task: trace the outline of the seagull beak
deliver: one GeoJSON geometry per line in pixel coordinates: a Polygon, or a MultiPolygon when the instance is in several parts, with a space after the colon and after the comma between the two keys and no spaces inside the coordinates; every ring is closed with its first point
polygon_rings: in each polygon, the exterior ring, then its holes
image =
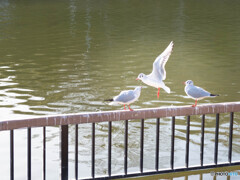
{"type": "Polygon", "coordinates": [[[139,78],[136,78],[136,80],[139,80],[139,78]]]}
{"type": "Polygon", "coordinates": [[[184,85],[186,85],[186,82],[183,82],[184,85]]]}

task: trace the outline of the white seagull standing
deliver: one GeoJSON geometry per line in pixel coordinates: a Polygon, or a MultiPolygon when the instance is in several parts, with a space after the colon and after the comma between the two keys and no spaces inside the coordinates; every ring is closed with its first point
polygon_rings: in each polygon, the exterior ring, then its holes
{"type": "Polygon", "coordinates": [[[208,97],[215,97],[220,95],[218,95],[212,94],[205,90],[197,86],[194,86],[194,84],[192,80],[186,80],[188,81],[184,82],[185,86],[185,91],[188,96],[193,99],[195,99],[195,104],[191,106],[194,107],[198,106],[197,105],[197,101],[208,97]]]}
{"type": "Polygon", "coordinates": [[[141,73],[139,74],[137,79],[135,80],[140,80],[144,83],[150,86],[152,86],[159,89],[158,90],[157,96],[159,99],[160,89],[161,88],[162,88],[168,93],[170,93],[170,88],[166,86],[164,82],[162,81],[166,79],[166,75],[165,66],[172,52],[174,44],[172,43],[174,42],[170,42],[170,43],[166,49],[156,58],[153,64],[153,68],[152,72],[148,75],[146,75],[143,73],[141,73]]]}
{"type": "Polygon", "coordinates": [[[136,101],[140,96],[141,91],[141,87],[137,87],[133,90],[127,90],[120,92],[121,93],[113,98],[114,99],[108,99],[104,101],[112,101],[112,102],[108,104],[111,105],[115,104],[115,103],[124,105],[124,110],[126,110],[125,105],[128,105],[129,110],[132,111],[134,110],[130,108],[130,104],[136,101]]]}

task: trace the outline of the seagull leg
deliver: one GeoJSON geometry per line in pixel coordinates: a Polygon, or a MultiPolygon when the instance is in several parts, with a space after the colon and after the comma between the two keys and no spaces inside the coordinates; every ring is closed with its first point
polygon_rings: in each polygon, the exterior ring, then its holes
{"type": "Polygon", "coordinates": [[[195,103],[196,104],[192,105],[192,107],[196,107],[197,105],[197,98],[195,101],[195,103]]]}
{"type": "Polygon", "coordinates": [[[124,110],[126,110],[125,105],[124,103],[124,110]]]}
{"type": "Polygon", "coordinates": [[[158,91],[157,96],[159,100],[160,91],[160,88],[158,88],[158,91]]]}
{"type": "Polygon", "coordinates": [[[128,106],[129,110],[132,111],[134,110],[132,109],[131,109],[129,105],[128,106]]]}

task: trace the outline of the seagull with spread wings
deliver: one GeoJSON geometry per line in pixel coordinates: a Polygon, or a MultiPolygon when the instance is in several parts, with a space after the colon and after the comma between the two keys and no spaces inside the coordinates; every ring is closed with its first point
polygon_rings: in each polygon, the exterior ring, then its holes
{"type": "Polygon", "coordinates": [[[170,42],[170,43],[166,49],[156,58],[153,64],[153,68],[152,72],[148,75],[146,75],[143,73],[141,73],[139,74],[137,79],[135,80],[140,80],[144,83],[150,86],[152,86],[159,89],[158,90],[157,96],[159,99],[160,92],[160,88],[162,88],[168,93],[170,93],[170,88],[166,86],[164,82],[162,81],[166,79],[166,73],[165,66],[172,52],[174,44],[172,43],[174,42],[170,42]]]}

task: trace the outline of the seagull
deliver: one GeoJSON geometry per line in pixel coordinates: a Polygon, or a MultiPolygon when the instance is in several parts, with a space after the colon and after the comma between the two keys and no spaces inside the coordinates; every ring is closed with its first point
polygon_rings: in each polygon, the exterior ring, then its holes
{"type": "Polygon", "coordinates": [[[112,102],[108,104],[111,105],[118,103],[116,104],[120,104],[124,105],[124,110],[126,110],[125,105],[128,105],[129,110],[132,111],[134,110],[130,108],[130,104],[136,101],[140,96],[141,91],[141,87],[139,87],[141,86],[137,87],[133,90],[129,90],[121,91],[119,95],[116,96],[112,99],[108,99],[104,101],[112,101],[112,102]]]}
{"type": "Polygon", "coordinates": [[[162,88],[168,93],[170,93],[170,88],[166,86],[164,82],[162,81],[166,79],[166,75],[165,66],[172,52],[174,44],[173,45],[173,41],[171,41],[167,48],[156,58],[153,64],[153,68],[152,72],[148,75],[143,74],[145,73],[140,73],[136,79],[136,80],[140,80],[144,83],[150,86],[152,86],[159,89],[158,90],[157,96],[159,99],[160,92],[160,88],[162,88]]]}
{"type": "Polygon", "coordinates": [[[185,91],[188,96],[193,99],[195,99],[195,104],[191,106],[194,107],[198,106],[197,105],[197,101],[208,97],[215,97],[220,95],[218,95],[212,94],[205,90],[200,87],[196,86],[194,86],[194,84],[192,80],[187,80],[187,81],[183,83],[187,86],[185,86],[185,91]]]}

